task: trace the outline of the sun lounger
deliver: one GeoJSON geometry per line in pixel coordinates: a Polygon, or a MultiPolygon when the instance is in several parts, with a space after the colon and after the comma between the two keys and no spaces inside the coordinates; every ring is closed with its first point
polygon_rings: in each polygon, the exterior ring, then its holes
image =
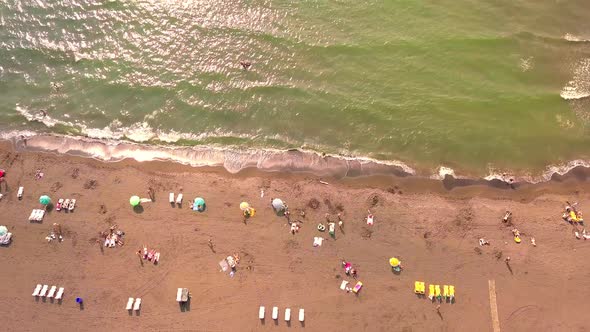
{"type": "Polygon", "coordinates": [[[133,310],[138,311],[140,310],[141,302],[141,298],[136,298],[135,301],[134,305],[133,310]]]}
{"type": "Polygon", "coordinates": [[[359,280],[353,288],[353,291],[355,294],[359,292],[362,288],[363,287],[363,283],[360,281],[359,280]]]}
{"type": "Polygon", "coordinates": [[[176,300],[177,302],[181,302],[182,292],[182,288],[178,288],[177,291],[177,296],[176,300]]]}
{"type": "Polygon", "coordinates": [[[156,252],[153,259],[154,264],[158,263],[160,258],[160,252],[156,252]]]}
{"type": "Polygon", "coordinates": [[[133,302],[134,302],[134,298],[129,298],[126,306],[126,310],[132,310],[133,302]]]}
{"type": "Polygon", "coordinates": [[[20,186],[22,187],[19,187],[17,195],[17,197],[19,200],[22,199],[24,191],[24,187],[20,186]]]}
{"type": "Polygon", "coordinates": [[[347,281],[345,281],[343,280],[340,286],[341,291],[342,290],[346,290],[346,288],[349,282],[347,281]]]}
{"type": "Polygon", "coordinates": [[[434,285],[430,284],[429,287],[429,294],[428,298],[432,301],[435,295],[435,289],[434,285]]]}
{"type": "Polygon", "coordinates": [[[299,317],[298,317],[300,322],[303,322],[304,320],[304,309],[301,308],[299,311],[299,317]]]}
{"type": "Polygon", "coordinates": [[[57,288],[56,286],[52,286],[47,295],[47,298],[52,298],[55,294],[57,288]]]}
{"type": "Polygon", "coordinates": [[[286,322],[290,321],[291,315],[291,310],[290,308],[286,308],[285,311],[285,316],[284,318],[286,322]]]}
{"type": "Polygon", "coordinates": [[[39,296],[44,297],[45,297],[48,290],[49,285],[43,285],[43,286],[40,293],[39,292],[39,296]]]}
{"type": "Polygon", "coordinates": [[[273,307],[272,312],[272,318],[273,320],[277,320],[278,318],[278,307],[274,306],[276,307],[273,307]]]}
{"type": "Polygon", "coordinates": [[[415,281],[415,287],[414,292],[417,294],[425,294],[425,282],[415,281]]]}
{"type": "Polygon", "coordinates": [[[151,249],[153,250],[149,251],[147,258],[150,262],[152,260],[155,253],[155,249],[151,249]]]}
{"type": "Polygon", "coordinates": [[[175,201],[174,196],[174,193],[170,193],[169,196],[169,201],[172,205],[175,201]]]}
{"type": "Polygon", "coordinates": [[[29,217],[29,221],[34,221],[34,219],[36,216],[36,209],[33,209],[29,217]]]}
{"type": "Polygon", "coordinates": [[[38,208],[36,217],[35,221],[42,221],[44,216],[45,212],[44,210],[39,209],[38,208]]]}
{"type": "Polygon", "coordinates": [[[60,287],[55,297],[55,299],[60,300],[62,299],[64,291],[64,288],[62,287],[60,287]]]}
{"type": "Polygon", "coordinates": [[[443,295],[442,295],[445,299],[449,297],[449,289],[448,285],[443,285],[443,295]]]}
{"type": "Polygon", "coordinates": [[[60,211],[62,208],[64,201],[64,199],[63,198],[59,198],[58,203],[56,205],[56,211],[60,211]]]}
{"type": "Polygon", "coordinates": [[[321,237],[314,237],[313,247],[317,247],[321,246],[324,239],[321,237]]]}
{"type": "Polygon", "coordinates": [[[374,223],[374,219],[372,214],[370,214],[367,216],[366,223],[367,221],[367,225],[373,225],[374,223]]]}
{"type": "Polygon", "coordinates": [[[182,204],[183,196],[183,194],[181,193],[177,196],[176,203],[177,204],[179,205],[182,204]]]}
{"type": "Polygon", "coordinates": [[[259,318],[260,320],[264,319],[265,315],[265,308],[264,306],[260,306],[259,311],[259,318]]]}
{"type": "Polygon", "coordinates": [[[452,285],[450,285],[449,288],[449,298],[451,302],[454,300],[455,296],[455,287],[452,285]]]}
{"type": "Polygon", "coordinates": [[[65,200],[62,206],[63,209],[66,210],[68,209],[70,203],[70,199],[65,199],[65,200]]]}
{"type": "Polygon", "coordinates": [[[36,289],[35,287],[33,294],[32,292],[32,296],[39,296],[39,294],[41,290],[42,286],[41,284],[37,284],[36,289]]]}
{"type": "Polygon", "coordinates": [[[68,210],[71,212],[75,209],[76,199],[71,199],[70,203],[68,207],[68,210]]]}
{"type": "Polygon", "coordinates": [[[435,285],[435,297],[440,300],[441,298],[441,292],[440,285],[435,285]]]}

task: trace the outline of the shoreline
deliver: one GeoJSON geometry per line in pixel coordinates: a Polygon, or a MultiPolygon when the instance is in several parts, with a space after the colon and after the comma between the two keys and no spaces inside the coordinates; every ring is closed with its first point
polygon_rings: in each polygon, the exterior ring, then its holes
{"type": "Polygon", "coordinates": [[[486,176],[476,177],[457,175],[454,169],[442,165],[433,171],[415,169],[400,161],[384,161],[368,158],[359,158],[336,155],[322,155],[318,152],[299,149],[280,150],[276,149],[240,149],[231,146],[225,147],[199,146],[183,147],[145,144],[128,141],[96,139],[87,137],[50,134],[39,134],[32,132],[10,132],[3,135],[0,139],[10,142],[16,151],[51,152],[66,155],[90,158],[107,162],[115,162],[130,159],[140,162],[151,161],[161,161],[186,165],[197,168],[202,167],[220,167],[233,174],[253,168],[266,172],[297,173],[311,174],[315,176],[339,179],[378,176],[389,176],[402,179],[407,177],[442,181],[448,187],[475,185],[488,185],[492,187],[500,187],[508,183],[513,187],[550,182],[561,182],[565,179],[573,177],[584,181],[590,177],[590,162],[578,159],[564,164],[548,166],[542,174],[536,176],[512,174],[492,171],[486,176]],[[23,144],[22,136],[26,137],[27,145],[23,144]]]}

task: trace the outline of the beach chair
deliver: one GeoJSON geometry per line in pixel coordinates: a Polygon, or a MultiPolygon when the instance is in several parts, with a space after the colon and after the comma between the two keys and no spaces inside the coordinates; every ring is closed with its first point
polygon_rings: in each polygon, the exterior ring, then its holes
{"type": "Polygon", "coordinates": [[[68,208],[70,203],[70,199],[65,199],[65,201],[63,203],[62,207],[64,210],[68,210],[66,209],[68,208]]]}
{"type": "Polygon", "coordinates": [[[441,300],[441,292],[440,285],[435,285],[435,297],[439,300],[441,300]]]}
{"type": "Polygon", "coordinates": [[[431,300],[433,300],[435,295],[435,289],[434,285],[430,284],[429,287],[429,294],[428,298],[431,300]]]}
{"type": "Polygon", "coordinates": [[[260,306],[259,311],[259,319],[262,320],[264,319],[265,315],[265,308],[264,306],[260,306]]]}
{"type": "Polygon", "coordinates": [[[40,209],[36,211],[38,212],[37,213],[35,221],[42,221],[45,213],[45,211],[40,209]]]}
{"type": "Polygon", "coordinates": [[[181,302],[182,292],[182,288],[178,288],[177,291],[177,296],[176,300],[177,302],[181,302]]]}
{"type": "Polygon", "coordinates": [[[52,298],[55,294],[57,288],[56,286],[52,286],[47,295],[47,298],[52,298]]]}
{"type": "Polygon", "coordinates": [[[182,203],[183,198],[183,194],[181,193],[177,196],[176,203],[176,204],[181,205],[182,203]]]}
{"type": "Polygon", "coordinates": [[[75,209],[76,199],[72,199],[71,198],[70,203],[68,207],[68,210],[71,212],[75,209]]]}
{"type": "Polygon", "coordinates": [[[454,301],[455,295],[455,287],[452,285],[450,285],[449,288],[449,299],[451,303],[454,301]]]}
{"type": "Polygon", "coordinates": [[[134,305],[133,310],[138,311],[140,310],[141,302],[141,298],[136,298],[135,301],[134,305]]]}
{"type": "Polygon", "coordinates": [[[299,311],[299,316],[298,318],[300,322],[303,322],[304,320],[304,309],[301,308],[299,311]]]}
{"type": "Polygon", "coordinates": [[[39,296],[44,297],[45,297],[48,290],[49,285],[43,285],[43,286],[40,293],[39,292],[39,296]]]}
{"type": "Polygon", "coordinates": [[[273,307],[272,312],[272,318],[273,320],[277,320],[278,318],[278,307],[274,306],[276,307],[273,307]]]}
{"type": "Polygon", "coordinates": [[[367,217],[366,221],[367,225],[373,225],[374,223],[374,218],[372,214],[369,214],[367,217]]]}
{"type": "Polygon", "coordinates": [[[169,202],[172,204],[174,204],[175,200],[174,197],[174,193],[170,193],[169,196],[169,202]]]}
{"type": "Polygon", "coordinates": [[[36,209],[33,209],[29,217],[29,221],[34,221],[34,219],[36,216],[36,209]]]}
{"type": "Polygon", "coordinates": [[[63,198],[59,198],[57,203],[56,206],[56,211],[60,211],[62,208],[64,201],[64,199],[63,198]]]}
{"type": "Polygon", "coordinates": [[[42,286],[41,284],[37,284],[37,286],[35,288],[33,294],[32,292],[32,296],[36,297],[40,295],[39,294],[41,290],[42,286]]]}
{"type": "Polygon", "coordinates": [[[291,315],[291,310],[290,308],[286,308],[285,310],[285,314],[284,318],[286,322],[290,321],[291,315]]]}
{"type": "Polygon", "coordinates": [[[415,281],[415,287],[414,292],[417,294],[425,294],[425,282],[415,281]]]}
{"type": "Polygon", "coordinates": [[[353,288],[353,292],[356,294],[362,289],[363,285],[364,284],[360,281],[359,280],[353,288]]]}
{"type": "Polygon", "coordinates": [[[64,287],[60,287],[55,297],[56,300],[61,300],[63,296],[64,291],[64,287]]]}
{"type": "Polygon", "coordinates": [[[22,199],[24,191],[24,187],[20,186],[22,187],[19,187],[17,194],[17,198],[20,200],[22,199]]]}
{"type": "Polygon", "coordinates": [[[449,297],[449,289],[448,285],[443,285],[443,293],[442,297],[446,299],[449,297]]]}
{"type": "Polygon", "coordinates": [[[345,281],[343,280],[340,286],[341,291],[342,290],[346,290],[347,286],[349,282],[347,281],[345,281]]]}
{"type": "Polygon", "coordinates": [[[132,310],[133,302],[134,302],[134,298],[129,298],[126,306],[126,310],[132,310]]]}
{"type": "Polygon", "coordinates": [[[153,263],[155,264],[159,262],[160,256],[160,252],[156,252],[153,259],[153,263]]]}

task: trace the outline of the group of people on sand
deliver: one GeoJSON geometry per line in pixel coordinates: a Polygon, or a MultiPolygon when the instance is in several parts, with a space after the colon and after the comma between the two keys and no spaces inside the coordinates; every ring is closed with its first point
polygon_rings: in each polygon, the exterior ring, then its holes
{"type": "Polygon", "coordinates": [[[572,204],[566,201],[565,211],[563,215],[562,214],[563,219],[573,225],[574,229],[574,234],[577,239],[585,238],[585,240],[590,239],[590,233],[587,232],[584,226],[584,222],[582,212],[576,208],[578,204],[576,201],[572,204]]]}

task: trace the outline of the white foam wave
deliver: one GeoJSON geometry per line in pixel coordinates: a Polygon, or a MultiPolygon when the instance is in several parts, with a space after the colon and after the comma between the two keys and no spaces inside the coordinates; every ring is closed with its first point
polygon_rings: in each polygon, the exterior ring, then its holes
{"type": "Polygon", "coordinates": [[[566,85],[562,90],[560,96],[564,99],[569,100],[573,100],[577,99],[586,98],[590,96],[590,58],[586,58],[579,61],[573,71],[573,78],[566,85]]]}
{"type": "Polygon", "coordinates": [[[590,39],[584,38],[568,33],[566,33],[563,38],[568,41],[573,42],[590,42],[590,39]]]}

